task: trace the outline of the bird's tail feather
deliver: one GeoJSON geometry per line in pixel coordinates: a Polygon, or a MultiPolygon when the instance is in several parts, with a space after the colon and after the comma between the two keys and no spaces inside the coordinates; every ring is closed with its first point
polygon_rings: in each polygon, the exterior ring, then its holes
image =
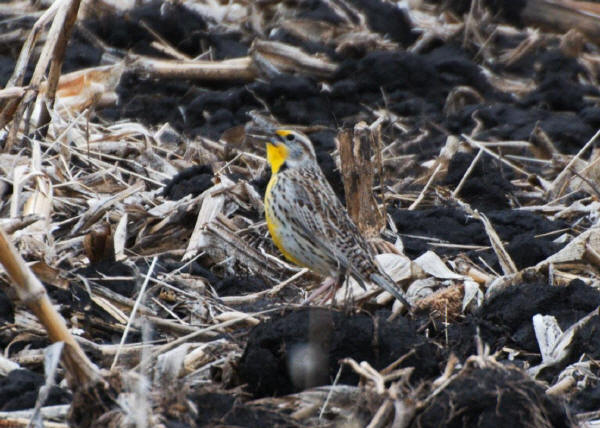
{"type": "Polygon", "coordinates": [[[382,288],[390,293],[399,300],[410,310],[411,306],[404,296],[403,292],[387,275],[383,275],[379,273],[372,273],[370,276],[370,280],[382,288]]]}

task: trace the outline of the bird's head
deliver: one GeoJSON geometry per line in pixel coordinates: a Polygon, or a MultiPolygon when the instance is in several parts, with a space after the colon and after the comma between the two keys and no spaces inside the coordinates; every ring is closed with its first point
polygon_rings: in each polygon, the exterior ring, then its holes
{"type": "Polygon", "coordinates": [[[274,136],[267,144],[267,160],[271,167],[272,173],[275,174],[283,168],[290,168],[306,166],[316,162],[316,157],[314,149],[310,140],[307,136],[297,131],[286,129],[279,129],[274,131],[274,136]]]}

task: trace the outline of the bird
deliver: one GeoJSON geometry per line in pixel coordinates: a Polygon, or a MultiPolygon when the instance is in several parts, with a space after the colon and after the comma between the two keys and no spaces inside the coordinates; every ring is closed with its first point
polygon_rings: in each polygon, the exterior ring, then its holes
{"type": "Polygon", "coordinates": [[[376,262],[370,246],[364,238],[330,185],[318,163],[312,142],[304,133],[291,129],[275,129],[270,131],[266,144],[267,161],[271,169],[271,177],[267,185],[264,198],[265,216],[268,229],[274,244],[289,261],[299,266],[307,268],[322,277],[326,278],[325,287],[340,287],[348,276],[352,277],[366,290],[365,283],[374,283],[390,293],[409,309],[410,305],[405,298],[401,289],[379,266],[376,262]]]}

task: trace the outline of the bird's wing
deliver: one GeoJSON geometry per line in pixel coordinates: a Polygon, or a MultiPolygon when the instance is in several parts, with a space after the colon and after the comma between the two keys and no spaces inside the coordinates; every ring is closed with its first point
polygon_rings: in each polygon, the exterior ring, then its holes
{"type": "Polygon", "coordinates": [[[411,307],[403,295],[403,291],[393,281],[389,276],[381,271],[374,261],[371,249],[355,224],[327,181],[321,171],[305,170],[289,179],[296,181],[287,187],[293,190],[290,196],[294,198],[294,206],[297,207],[292,216],[298,228],[305,236],[311,242],[324,254],[329,254],[338,265],[338,271],[352,275],[364,289],[364,282],[373,282],[389,292],[403,303],[407,308],[411,307]]]}
{"type": "Polygon", "coordinates": [[[298,181],[289,187],[294,189],[294,196],[299,203],[293,204],[299,208],[294,214],[306,234],[311,237],[314,243],[333,256],[338,265],[340,271],[347,271],[360,282],[369,281],[360,268],[349,261],[357,258],[369,260],[371,256],[370,248],[349,216],[345,208],[335,194],[322,172],[314,170],[306,170],[291,179],[298,181]]]}

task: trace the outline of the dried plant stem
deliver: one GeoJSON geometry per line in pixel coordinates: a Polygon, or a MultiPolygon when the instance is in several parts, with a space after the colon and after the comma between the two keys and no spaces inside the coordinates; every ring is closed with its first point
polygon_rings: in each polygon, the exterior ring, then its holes
{"type": "Polygon", "coordinates": [[[574,165],[581,157],[592,144],[597,140],[600,135],[600,129],[594,135],[579,151],[569,162],[559,175],[555,178],[550,187],[549,199],[553,199],[561,195],[566,187],[568,183],[568,177],[572,175],[573,171],[572,169],[574,165]]]}
{"type": "Polygon", "coordinates": [[[508,161],[503,157],[491,150],[486,147],[480,142],[473,139],[465,134],[460,135],[473,147],[483,151],[488,154],[494,158],[507,165],[517,172],[527,177],[531,174],[529,172],[508,161]]]}
{"type": "Polygon", "coordinates": [[[135,317],[138,308],[145,294],[145,291],[150,278],[152,275],[158,258],[155,256],[152,261],[151,265],[148,271],[145,279],[138,296],[136,300],[130,315],[125,329],[121,338],[120,343],[111,366],[111,371],[116,366],[121,350],[124,344],[131,326],[135,317]]]}
{"type": "Polygon", "coordinates": [[[581,1],[563,0],[559,2],[551,0],[528,0],[520,14],[521,18],[527,24],[533,24],[552,31],[562,33],[574,28],[584,34],[593,41],[598,42],[600,39],[599,17],[600,9],[597,4],[589,1],[581,1]]]}
{"type": "Polygon", "coordinates": [[[422,201],[423,200],[426,193],[429,189],[440,170],[442,165],[439,162],[423,189],[420,193],[416,200],[414,201],[408,209],[409,211],[414,210],[415,210],[422,201]]]}
{"type": "Polygon", "coordinates": [[[250,57],[244,57],[219,61],[183,61],[148,58],[140,56],[136,56],[130,67],[138,73],[144,73],[156,78],[177,78],[210,81],[216,80],[221,81],[231,80],[252,81],[257,77],[250,57]]]}
{"type": "MultiPolygon", "coordinates": [[[[47,88],[45,94],[45,98],[48,103],[48,108],[53,108],[57,89],[68,42],[77,17],[81,0],[71,0],[63,13],[59,13],[53,22],[51,31],[56,28],[56,34],[50,32],[53,37],[52,53],[52,57],[48,74],[47,88]]],[[[37,126],[43,126],[50,122],[50,115],[45,105],[42,111],[42,115],[38,120],[37,126]]]]}
{"type": "Polygon", "coordinates": [[[98,383],[101,379],[98,369],[87,357],[69,331],[64,320],[54,307],[47,296],[46,289],[28,267],[4,231],[0,228],[0,262],[12,280],[14,287],[19,298],[37,317],[46,330],[51,341],[56,342],[61,341],[65,343],[62,359],[63,364],[67,371],[69,384],[74,391],[79,388],[98,383]]]}
{"type": "Polygon", "coordinates": [[[269,41],[256,39],[253,43],[250,50],[255,65],[266,67],[280,71],[301,73],[321,77],[330,77],[337,69],[337,64],[323,58],[311,55],[299,48],[282,42],[269,41]]]}
{"type": "MultiPolygon", "coordinates": [[[[30,426],[30,418],[15,418],[5,417],[7,418],[2,417],[0,420],[1,426],[8,426],[14,428],[18,428],[22,427],[25,428],[30,426]]],[[[67,428],[70,426],[64,423],[52,422],[44,421],[43,426],[46,428],[67,428]]]]}
{"type": "Polygon", "coordinates": [[[490,240],[493,249],[497,256],[499,262],[504,274],[507,275],[516,274],[518,270],[514,262],[506,250],[493,226],[487,217],[482,213],[474,211],[470,214],[482,222],[490,240]]]}
{"type": "MultiPolygon", "coordinates": [[[[19,68],[15,72],[9,82],[10,86],[14,84],[20,85],[28,62],[40,30],[51,17],[50,11],[55,14],[47,39],[43,47],[29,83],[29,88],[21,99],[14,99],[21,104],[10,104],[5,107],[0,118],[0,126],[8,122],[14,113],[14,119],[4,149],[9,150],[14,143],[23,118],[27,118],[25,129],[27,133],[28,124],[38,92],[49,65],[50,69],[47,88],[45,96],[50,105],[53,105],[67,42],[79,8],[80,0],[64,0],[55,2],[56,8],[52,7],[40,18],[32,30],[21,52],[18,63],[19,68]]],[[[35,126],[47,123],[49,119],[49,114],[44,106],[42,116],[36,119],[35,126]]]]}
{"type": "Polygon", "coordinates": [[[452,197],[457,197],[458,194],[461,190],[464,185],[464,184],[472,172],[483,152],[481,149],[480,149],[468,168],[461,179],[459,183],[455,189],[452,193],[452,197]]]}
{"type": "Polygon", "coordinates": [[[152,356],[156,357],[182,344],[202,336],[209,332],[224,329],[240,322],[257,316],[282,310],[284,307],[277,307],[257,312],[246,314],[244,316],[229,320],[204,328],[199,329],[192,333],[188,334],[166,344],[161,346],[154,350],[152,356]]]}
{"type": "Polygon", "coordinates": [[[373,152],[371,131],[365,122],[360,122],[354,126],[353,133],[347,130],[342,131],[338,137],[341,168],[348,212],[362,233],[368,237],[379,236],[379,231],[385,225],[385,220],[378,208],[373,194],[374,172],[374,166],[372,162],[372,156],[373,152]]]}
{"type": "MultiPolygon", "coordinates": [[[[13,87],[22,85],[23,80],[25,75],[29,59],[33,52],[34,46],[46,24],[54,17],[58,9],[62,3],[58,1],[53,3],[51,7],[46,10],[33,26],[25,42],[22,47],[11,77],[6,84],[5,89],[8,89],[13,87]]],[[[7,123],[3,121],[0,121],[1,126],[7,123]]],[[[4,112],[3,110],[2,116],[4,116],[4,112]]]]}
{"type": "Polygon", "coordinates": [[[20,87],[13,87],[2,89],[0,89],[0,100],[3,99],[19,98],[22,97],[27,89],[27,87],[22,87],[18,86],[20,87]]]}
{"type": "Polygon", "coordinates": [[[334,389],[338,382],[341,375],[343,369],[343,365],[340,365],[339,369],[326,397],[326,398],[320,410],[319,415],[319,420],[322,420],[323,418],[324,413],[328,406],[331,398],[333,394],[334,389]]]}

